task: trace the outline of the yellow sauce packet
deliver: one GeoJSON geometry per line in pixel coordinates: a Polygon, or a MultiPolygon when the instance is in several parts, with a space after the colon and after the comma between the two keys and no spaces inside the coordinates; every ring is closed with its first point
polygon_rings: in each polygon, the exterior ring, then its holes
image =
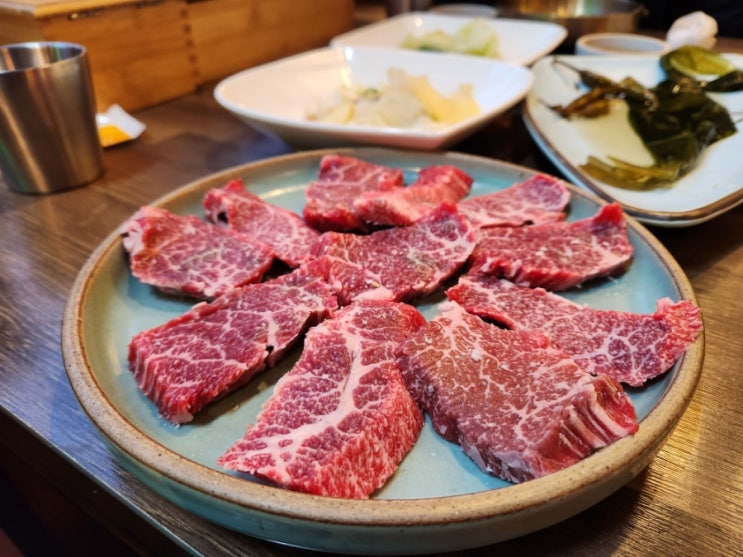
{"type": "Polygon", "coordinates": [[[100,142],[104,148],[135,139],[145,130],[146,126],[141,122],[127,113],[119,105],[113,104],[105,112],[96,114],[96,120],[100,142]]]}

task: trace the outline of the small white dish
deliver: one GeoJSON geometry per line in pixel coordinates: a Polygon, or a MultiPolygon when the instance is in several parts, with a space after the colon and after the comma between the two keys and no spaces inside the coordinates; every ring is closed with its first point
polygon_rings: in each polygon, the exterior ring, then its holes
{"type": "MultiPolygon", "coordinates": [[[[441,31],[448,34],[453,34],[474,18],[470,16],[424,12],[414,12],[397,15],[332,38],[330,46],[339,46],[401,48],[401,44],[408,35],[422,36],[433,31],[441,31]]],[[[498,47],[498,61],[527,66],[551,52],[560,45],[567,35],[567,31],[563,26],[548,22],[498,18],[488,18],[488,23],[494,32],[498,47]]]]}
{"type": "Polygon", "coordinates": [[[480,57],[413,51],[374,48],[328,47],[293,56],[240,72],[220,82],[214,92],[216,101],[253,127],[275,134],[294,147],[330,147],[364,145],[375,145],[414,149],[442,149],[466,137],[523,99],[534,81],[531,71],[526,68],[480,57]],[[365,88],[378,88],[387,84],[389,68],[396,68],[414,76],[426,76],[433,88],[443,95],[450,95],[463,84],[472,85],[472,95],[481,110],[478,114],[455,123],[434,127],[404,128],[334,123],[308,119],[309,115],[332,102],[344,87],[360,85],[365,88]]]}
{"type": "Polygon", "coordinates": [[[668,43],[663,40],[650,36],[627,33],[594,33],[581,36],[577,40],[575,46],[575,53],[579,55],[592,55],[627,56],[631,55],[650,56],[661,56],[670,50],[668,43]]]}

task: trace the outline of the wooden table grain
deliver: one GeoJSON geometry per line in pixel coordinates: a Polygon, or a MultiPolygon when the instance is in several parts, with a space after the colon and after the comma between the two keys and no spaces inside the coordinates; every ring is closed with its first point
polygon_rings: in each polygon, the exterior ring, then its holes
{"type": "MultiPolygon", "coordinates": [[[[240,123],[215,103],[209,86],[196,93],[135,114],[148,126],[142,138],[105,151],[105,176],[87,187],[47,196],[30,196],[13,193],[0,183],[0,432],[3,458],[12,458],[83,507],[137,555],[195,555],[308,556],[308,552],[261,541],[218,527],[175,506],[140,483],[121,467],[77,402],[65,376],[60,347],[60,326],[65,302],[76,275],[96,246],[137,208],[182,185],[228,167],[290,152],[289,147],[240,123]]],[[[743,555],[743,317],[743,210],[743,205],[709,222],[684,229],[650,229],[671,252],[691,280],[704,314],[706,353],[702,376],[692,402],[667,442],[647,468],[629,484],[586,511],[553,527],[494,546],[453,553],[460,556],[510,555],[719,556],[743,555]]],[[[558,174],[527,135],[517,107],[456,149],[480,154],[558,174]]],[[[721,48],[743,52],[743,41],[722,40],[721,48]]],[[[743,161],[728,161],[739,167],[743,176],[743,161]]]]}

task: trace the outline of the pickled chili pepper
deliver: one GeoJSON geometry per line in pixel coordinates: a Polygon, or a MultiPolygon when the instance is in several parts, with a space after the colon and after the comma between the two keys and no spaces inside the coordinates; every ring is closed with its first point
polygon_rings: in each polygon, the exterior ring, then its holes
{"type": "Polygon", "coordinates": [[[743,71],[730,68],[729,62],[715,53],[710,57],[697,47],[691,49],[684,47],[661,57],[660,64],[667,77],[653,88],[647,88],[629,76],[618,82],[592,72],[578,69],[557,58],[553,61],[577,73],[580,82],[590,90],[565,106],[551,106],[552,110],[566,118],[592,118],[604,116],[610,109],[610,99],[620,99],[627,102],[629,122],[654,160],[654,164],[649,166],[635,165],[610,156],[608,163],[592,156],[581,167],[586,173],[606,183],[629,189],[646,189],[670,184],[693,169],[705,148],[717,141],[736,133],[736,126],[726,108],[707,95],[708,91],[721,92],[743,90],[743,71]],[[722,76],[706,82],[681,70],[691,66],[719,70],[722,76]]]}

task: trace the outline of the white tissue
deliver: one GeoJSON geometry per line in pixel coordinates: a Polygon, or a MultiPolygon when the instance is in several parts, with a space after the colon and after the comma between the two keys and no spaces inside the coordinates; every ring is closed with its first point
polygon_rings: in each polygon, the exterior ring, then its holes
{"type": "Polygon", "coordinates": [[[667,33],[666,40],[672,49],[685,45],[697,45],[701,47],[709,49],[713,47],[716,41],[716,35],[718,31],[718,25],[715,19],[701,11],[696,11],[679,18],[673,22],[667,33]]]}

